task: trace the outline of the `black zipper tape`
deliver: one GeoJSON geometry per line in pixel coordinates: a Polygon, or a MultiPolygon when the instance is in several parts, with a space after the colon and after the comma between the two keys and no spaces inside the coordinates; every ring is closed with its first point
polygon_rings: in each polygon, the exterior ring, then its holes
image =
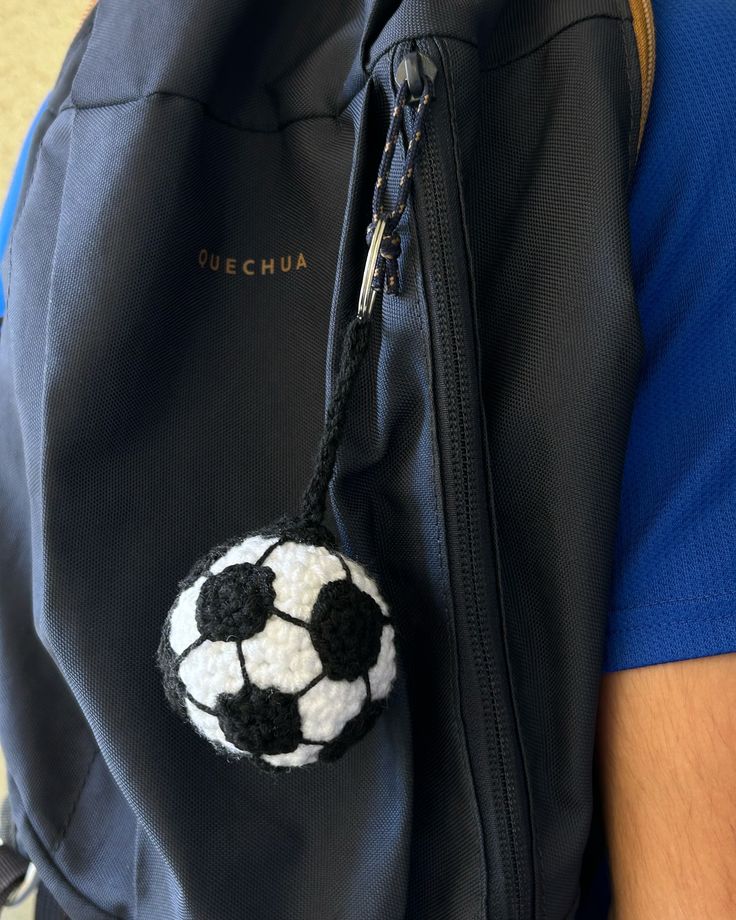
{"type": "MultiPolygon", "coordinates": [[[[479,708],[482,714],[491,789],[479,777],[484,765],[477,763],[477,747],[471,759],[486,847],[490,889],[504,892],[502,898],[489,894],[487,907],[489,920],[532,917],[532,891],[530,861],[525,856],[530,835],[524,830],[524,843],[520,845],[521,821],[517,805],[519,793],[511,752],[518,742],[509,727],[510,716],[503,710],[510,693],[500,682],[507,679],[505,667],[500,667],[489,634],[489,605],[483,567],[493,564],[484,559],[479,536],[485,514],[475,483],[479,463],[472,447],[474,416],[470,398],[471,378],[467,356],[468,348],[463,303],[454,260],[448,247],[462,245],[447,218],[451,197],[448,188],[447,170],[438,151],[437,119],[446,113],[446,106],[436,106],[427,124],[420,186],[415,193],[415,218],[420,224],[419,238],[427,247],[423,265],[430,317],[439,342],[445,436],[451,471],[445,488],[453,491],[447,504],[455,511],[456,527],[446,529],[451,563],[459,572],[460,590],[455,592],[455,615],[468,639],[471,657],[474,664],[479,708]],[[501,865],[494,865],[494,853],[500,854],[501,865]],[[500,839],[489,840],[491,833],[500,839]]],[[[476,725],[466,725],[466,733],[478,730],[476,725]]]]}

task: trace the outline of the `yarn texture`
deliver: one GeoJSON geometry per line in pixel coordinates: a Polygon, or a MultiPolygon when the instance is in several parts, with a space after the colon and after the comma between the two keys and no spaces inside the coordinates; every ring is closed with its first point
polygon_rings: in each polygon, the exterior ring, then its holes
{"type": "Polygon", "coordinates": [[[343,555],[324,522],[327,498],[353,387],[368,346],[373,299],[365,300],[366,279],[372,290],[398,291],[399,236],[395,230],[406,208],[427,106],[432,98],[431,81],[425,78],[409,143],[398,198],[392,209],[384,207],[382,198],[410,92],[406,79],[399,88],[375,187],[369,240],[381,225],[381,245],[370,249],[357,313],[346,326],[313,473],[296,516],[283,518],[269,531],[231,540],[206,554],[179,585],[179,593],[165,621],[158,653],[164,688],[172,707],[219,751],[232,758],[246,758],[273,771],[337,759],[371,728],[392,688],[396,675],[395,629],[391,616],[376,584],[361,565],[343,555]]]}
{"type": "Polygon", "coordinates": [[[308,543],[296,528],[277,534],[253,534],[209,552],[183,581],[164,627],[158,658],[169,703],[222,753],[232,758],[247,757],[269,769],[290,768],[335,759],[370,729],[391,690],[396,674],[394,629],[389,611],[376,585],[364,568],[331,545],[308,543]]]}

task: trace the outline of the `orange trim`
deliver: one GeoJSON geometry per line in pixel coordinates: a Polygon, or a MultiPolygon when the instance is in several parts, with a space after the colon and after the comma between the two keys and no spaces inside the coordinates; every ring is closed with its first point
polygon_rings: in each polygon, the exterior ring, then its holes
{"type": "Polygon", "coordinates": [[[653,12],[651,0],[629,0],[639,59],[641,78],[641,109],[640,116],[639,147],[641,143],[651,101],[654,80],[656,51],[655,29],[653,12]]]}

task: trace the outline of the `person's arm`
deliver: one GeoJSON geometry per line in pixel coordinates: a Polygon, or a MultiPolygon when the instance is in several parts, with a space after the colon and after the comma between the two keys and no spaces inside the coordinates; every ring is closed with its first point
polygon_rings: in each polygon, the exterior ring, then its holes
{"type": "Polygon", "coordinates": [[[733,920],[736,916],[736,653],[619,671],[603,675],[598,726],[598,759],[609,848],[614,901],[609,920],[733,920]]]}

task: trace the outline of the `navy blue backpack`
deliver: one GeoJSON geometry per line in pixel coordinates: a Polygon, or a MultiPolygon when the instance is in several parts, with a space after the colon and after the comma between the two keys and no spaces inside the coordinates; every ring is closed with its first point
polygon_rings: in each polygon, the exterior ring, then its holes
{"type": "Polygon", "coordinates": [[[606,916],[607,905],[595,893],[606,862],[592,752],[622,462],[642,347],[631,274],[627,199],[651,90],[654,37],[648,0],[335,0],[262,4],[244,0],[103,0],[84,19],[33,133],[1,270],[7,307],[0,337],[0,740],[7,757],[10,793],[0,850],[1,901],[37,872],[39,918],[177,920],[560,920],[606,916]]]}

